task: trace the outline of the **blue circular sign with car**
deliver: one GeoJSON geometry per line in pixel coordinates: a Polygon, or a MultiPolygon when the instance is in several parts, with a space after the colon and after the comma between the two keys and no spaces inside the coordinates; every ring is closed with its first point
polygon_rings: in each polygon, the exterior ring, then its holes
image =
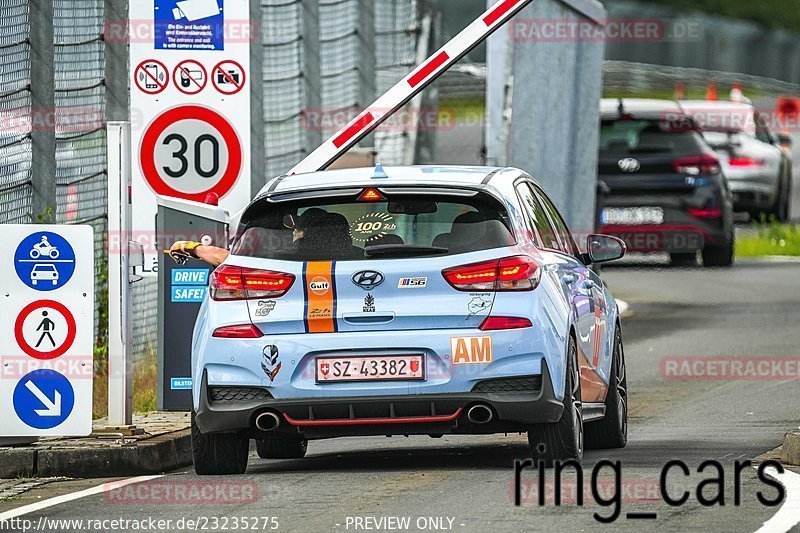
{"type": "Polygon", "coordinates": [[[15,270],[21,281],[34,290],[46,292],[54,290],[64,285],[71,279],[75,269],[75,256],[73,248],[66,239],[53,232],[42,231],[31,234],[20,243],[16,250],[14,258],[15,270]]]}

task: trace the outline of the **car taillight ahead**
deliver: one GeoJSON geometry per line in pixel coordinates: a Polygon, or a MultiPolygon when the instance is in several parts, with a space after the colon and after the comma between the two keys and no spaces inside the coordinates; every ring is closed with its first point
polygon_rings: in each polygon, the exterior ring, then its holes
{"type": "Polygon", "coordinates": [[[692,176],[707,174],[718,174],[721,170],[719,160],[714,156],[707,154],[701,154],[703,155],[681,158],[673,161],[673,166],[677,172],[692,176]]]}
{"type": "Polygon", "coordinates": [[[697,218],[713,219],[722,217],[722,210],[718,208],[688,208],[687,211],[692,215],[697,218]]]}
{"type": "Polygon", "coordinates": [[[209,295],[216,301],[276,298],[283,296],[293,285],[295,278],[293,274],[226,265],[222,265],[212,273],[209,295]]]}
{"type": "Polygon", "coordinates": [[[441,272],[451,286],[460,291],[526,291],[533,290],[538,284],[540,280],[541,270],[539,266],[532,258],[525,256],[517,256],[466,265],[446,269],[441,272]]]}
{"type": "Polygon", "coordinates": [[[734,157],[729,160],[729,165],[732,167],[746,168],[751,167],[759,167],[764,165],[765,161],[761,159],[757,159],[748,157],[734,157]]]}

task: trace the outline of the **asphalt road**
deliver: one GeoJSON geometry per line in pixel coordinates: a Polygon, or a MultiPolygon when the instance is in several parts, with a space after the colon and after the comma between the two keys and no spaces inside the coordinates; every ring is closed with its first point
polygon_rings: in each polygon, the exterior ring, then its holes
{"type": "MultiPolygon", "coordinates": [[[[741,484],[742,506],[734,506],[734,461],[756,457],[780,445],[784,431],[799,424],[800,389],[797,382],[778,377],[763,381],[724,380],[684,381],[665,378],[662,362],[681,356],[736,357],[772,356],[779,358],[800,356],[797,329],[800,319],[800,263],[750,263],[740,263],[730,270],[666,269],[657,264],[621,266],[603,273],[615,294],[630,301],[632,314],[623,323],[629,375],[631,413],[629,446],[623,450],[586,452],[586,475],[603,458],[620,461],[623,493],[620,519],[612,525],[600,525],[591,514],[611,515],[612,508],[568,504],[575,483],[564,485],[565,504],[539,506],[526,487],[521,507],[512,505],[513,460],[526,457],[526,442],[522,436],[448,437],[435,440],[426,437],[360,438],[312,442],[304,460],[260,460],[253,452],[246,476],[199,479],[188,469],[137,486],[141,492],[122,493],[122,498],[99,494],[25,516],[32,521],[93,518],[152,519],[211,518],[206,525],[233,528],[233,517],[276,517],[281,531],[392,531],[383,524],[355,522],[363,518],[410,517],[410,530],[435,530],[428,518],[441,520],[442,529],[468,532],[621,530],[754,532],[778,510],[758,503],[756,491],[775,499],[776,491],[758,480],[753,468],[744,468],[741,484]],[[694,491],[700,481],[718,475],[713,469],[698,476],[695,471],[704,460],[717,460],[724,466],[726,506],[702,507],[693,492],[686,505],[672,508],[659,499],[658,481],[662,468],[670,459],[682,459],[693,473],[687,478],[675,470],[668,479],[669,492],[675,497],[685,488],[694,491]],[[148,489],[196,489],[200,483],[220,491],[203,503],[176,501],[167,491],[153,497],[148,489]],[[656,512],[655,520],[625,519],[630,512],[656,512]]],[[[97,485],[109,480],[61,481],[31,490],[13,501],[0,502],[0,512],[97,485]]],[[[603,469],[598,484],[602,495],[612,495],[615,485],[609,469],[603,469]]],[[[527,487],[538,479],[531,470],[521,476],[527,487]]],[[[48,531],[78,531],[49,523],[48,531]]],[[[547,471],[548,487],[555,475],[547,471]]],[[[176,522],[162,530],[176,530],[176,522]]]]}

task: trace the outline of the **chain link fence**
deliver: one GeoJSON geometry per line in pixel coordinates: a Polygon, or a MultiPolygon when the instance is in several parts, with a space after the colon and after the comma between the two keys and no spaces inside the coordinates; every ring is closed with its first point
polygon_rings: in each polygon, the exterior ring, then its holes
{"type": "Polygon", "coordinates": [[[2,72],[3,82],[0,92],[0,192],[0,223],[26,223],[32,221],[31,147],[31,127],[30,122],[32,99],[29,85],[31,74],[31,48],[28,39],[30,31],[29,5],[27,0],[0,0],[0,72],[2,72]]]}

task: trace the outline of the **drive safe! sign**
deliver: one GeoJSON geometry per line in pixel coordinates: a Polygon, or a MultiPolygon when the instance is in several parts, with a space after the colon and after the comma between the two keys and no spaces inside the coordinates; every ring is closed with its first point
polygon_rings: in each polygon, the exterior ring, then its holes
{"type": "Polygon", "coordinates": [[[245,207],[250,199],[250,45],[254,32],[251,27],[249,0],[143,0],[129,3],[132,35],[130,46],[131,65],[132,155],[132,200],[134,233],[145,247],[145,264],[141,275],[155,275],[159,250],[155,246],[156,195],[200,202],[216,198],[222,208],[235,212],[245,207]]]}

